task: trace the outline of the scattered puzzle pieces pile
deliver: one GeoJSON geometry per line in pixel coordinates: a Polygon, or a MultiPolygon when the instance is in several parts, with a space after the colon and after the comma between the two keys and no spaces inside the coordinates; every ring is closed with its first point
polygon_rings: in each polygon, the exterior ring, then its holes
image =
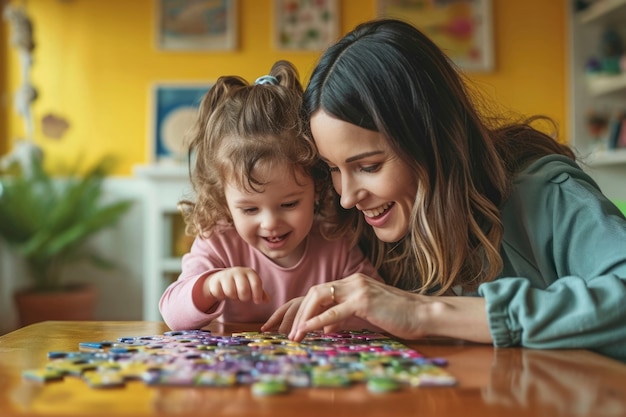
{"type": "Polygon", "coordinates": [[[66,376],[80,377],[93,388],[123,387],[128,380],[140,380],[149,385],[160,386],[227,387],[238,385],[251,385],[254,395],[270,395],[283,393],[294,387],[342,387],[361,382],[366,383],[370,392],[387,392],[399,389],[403,386],[452,386],[457,382],[444,368],[446,361],[438,358],[429,358],[399,342],[384,335],[368,331],[342,331],[330,334],[311,331],[301,343],[291,341],[283,334],[264,332],[250,332],[234,333],[230,336],[217,336],[206,330],[169,331],[162,335],[129,337],[121,337],[117,341],[85,342],[79,344],[79,352],[48,352],[48,365],[43,369],[23,371],[24,378],[40,381],[62,380],[66,376]]]}

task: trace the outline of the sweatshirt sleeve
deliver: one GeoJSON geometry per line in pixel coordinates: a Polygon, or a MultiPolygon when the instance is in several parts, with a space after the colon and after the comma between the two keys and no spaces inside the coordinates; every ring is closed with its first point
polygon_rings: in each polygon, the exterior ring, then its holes
{"type": "Polygon", "coordinates": [[[479,295],[485,297],[490,328],[496,346],[522,346],[534,348],[586,348],[626,361],[626,248],[626,220],[616,207],[602,194],[593,181],[577,168],[556,164],[558,173],[546,177],[546,181],[535,179],[522,181],[502,212],[505,234],[502,251],[505,264],[503,277],[479,286],[479,295]]]}
{"type": "Polygon", "coordinates": [[[224,269],[226,265],[219,250],[219,246],[214,245],[212,241],[208,239],[196,238],[189,253],[185,254],[182,259],[182,271],[178,279],[167,287],[160,300],[159,307],[162,317],[171,330],[194,329],[199,329],[209,324],[213,320],[221,315],[224,303],[220,303],[209,313],[199,310],[193,302],[193,292],[201,290],[199,283],[201,279],[217,271],[224,269]]]}

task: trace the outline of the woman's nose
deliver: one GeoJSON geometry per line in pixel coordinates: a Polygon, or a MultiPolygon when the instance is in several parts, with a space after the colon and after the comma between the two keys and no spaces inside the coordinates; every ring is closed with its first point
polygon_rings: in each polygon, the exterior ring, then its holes
{"type": "Polygon", "coordinates": [[[344,176],[341,181],[341,185],[339,189],[336,189],[340,196],[340,203],[343,208],[348,209],[352,208],[360,201],[359,192],[359,188],[355,181],[346,176],[344,176]]]}

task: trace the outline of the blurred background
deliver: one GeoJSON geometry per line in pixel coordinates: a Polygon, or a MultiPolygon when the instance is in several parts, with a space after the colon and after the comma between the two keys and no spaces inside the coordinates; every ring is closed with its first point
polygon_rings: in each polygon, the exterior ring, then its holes
{"type": "MultiPolygon", "coordinates": [[[[115,225],[88,240],[99,255],[115,261],[115,269],[100,269],[83,262],[66,269],[67,280],[88,281],[98,289],[93,318],[100,320],[160,320],[157,304],[161,291],[179,273],[180,257],[190,245],[176,211],[176,201],[189,193],[185,152],[179,141],[193,104],[220,75],[237,74],[252,82],[268,72],[275,60],[288,59],[296,65],[305,84],[324,46],[362,22],[390,13],[414,13],[415,8],[464,2],[449,1],[386,2],[379,0],[293,1],[255,0],[222,1],[182,0],[0,0],[5,13],[0,28],[0,156],[14,155],[21,144],[29,143],[44,155],[44,167],[52,174],[64,175],[61,168],[79,161],[87,167],[111,155],[118,161],[104,182],[104,201],[133,201],[115,225]],[[33,44],[16,44],[14,31],[20,17],[6,12],[8,8],[28,16],[33,44]],[[296,8],[324,9],[326,14],[299,16],[299,21],[292,20],[296,8]],[[311,35],[306,24],[317,25],[314,41],[298,43],[297,37],[311,35]],[[18,92],[26,94],[19,103],[18,92]]],[[[595,38],[583,45],[577,16],[594,2],[574,2],[570,0],[477,0],[474,5],[481,20],[446,28],[459,39],[470,35],[472,27],[485,48],[480,66],[461,65],[474,85],[500,108],[525,115],[544,114],[557,121],[560,141],[581,144],[588,155],[602,147],[587,132],[590,106],[610,113],[610,105],[604,108],[580,90],[590,73],[587,62],[594,47],[602,58],[601,36],[607,28],[593,24],[595,38]]],[[[17,290],[28,286],[26,262],[0,239],[0,334],[20,325],[12,297],[17,290]]],[[[617,157],[617,162],[589,166],[611,199],[626,200],[623,184],[625,159],[617,157]]],[[[440,17],[430,10],[432,22],[440,17]]]]}

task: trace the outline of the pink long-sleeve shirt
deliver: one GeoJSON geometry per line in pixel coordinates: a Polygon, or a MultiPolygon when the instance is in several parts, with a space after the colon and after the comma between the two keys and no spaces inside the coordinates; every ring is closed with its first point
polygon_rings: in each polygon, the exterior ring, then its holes
{"type": "Polygon", "coordinates": [[[292,268],[284,268],[276,264],[259,251],[245,242],[237,233],[234,228],[228,228],[221,233],[215,233],[208,239],[196,238],[189,253],[182,258],[182,272],[177,280],[166,289],[160,300],[160,311],[167,325],[173,330],[202,328],[216,319],[227,322],[265,322],[277,308],[293,298],[305,295],[311,286],[340,279],[359,272],[382,281],[378,273],[357,247],[350,248],[345,240],[328,240],[321,236],[318,227],[314,226],[306,241],[306,246],[301,260],[292,268]],[[200,279],[218,271],[235,266],[249,267],[255,270],[263,282],[264,289],[270,297],[270,302],[259,304],[229,300],[222,301],[208,313],[198,309],[192,300],[194,291],[201,291],[201,285],[196,285],[200,279]]]}

